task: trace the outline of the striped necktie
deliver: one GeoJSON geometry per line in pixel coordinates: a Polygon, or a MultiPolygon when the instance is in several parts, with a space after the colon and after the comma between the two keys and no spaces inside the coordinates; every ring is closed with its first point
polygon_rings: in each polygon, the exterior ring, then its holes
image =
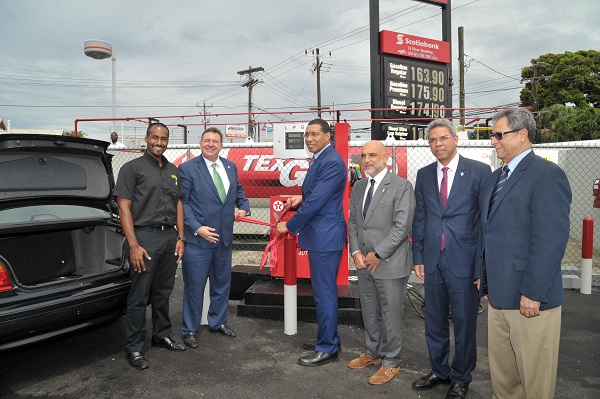
{"type": "Polygon", "coordinates": [[[508,166],[508,165],[505,164],[502,168],[502,172],[496,185],[490,201],[489,213],[491,210],[499,193],[502,189],[508,178],[508,174],[510,170],[508,166]]]}

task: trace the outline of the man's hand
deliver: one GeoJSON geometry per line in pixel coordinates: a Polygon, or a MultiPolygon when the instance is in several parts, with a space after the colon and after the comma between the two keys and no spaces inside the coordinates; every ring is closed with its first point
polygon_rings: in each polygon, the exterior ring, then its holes
{"type": "Polygon", "coordinates": [[[540,314],[539,308],[541,303],[537,301],[532,300],[522,295],[520,303],[520,313],[524,316],[528,318],[539,316],[540,314]]]}
{"type": "Polygon", "coordinates": [[[203,226],[196,230],[196,234],[200,236],[202,238],[210,242],[211,243],[217,243],[219,239],[219,235],[215,232],[214,234],[215,228],[210,227],[206,226],[203,226]]]}
{"type": "Polygon", "coordinates": [[[358,269],[363,269],[367,267],[367,266],[365,263],[365,257],[363,253],[359,251],[353,255],[353,259],[356,267],[358,269]]]}
{"type": "Polygon", "coordinates": [[[246,217],[247,213],[245,210],[239,209],[236,213],[235,217],[246,217]]]}
{"type": "Polygon", "coordinates": [[[136,272],[140,273],[147,270],[144,262],[144,258],[151,260],[151,258],[145,249],[138,244],[130,246],[130,261],[133,268],[136,272]]]}
{"type": "Polygon", "coordinates": [[[276,227],[279,234],[284,234],[290,231],[288,229],[287,227],[287,223],[285,222],[279,222],[276,227]]]}
{"type": "Polygon", "coordinates": [[[177,259],[177,263],[179,263],[181,260],[184,254],[185,249],[185,245],[184,241],[178,240],[176,244],[176,247],[174,255],[178,257],[177,259]]]}
{"type": "Polygon", "coordinates": [[[374,273],[376,269],[380,263],[380,259],[375,256],[375,252],[372,251],[367,254],[365,258],[365,262],[367,266],[367,271],[374,273]]]}
{"type": "Polygon", "coordinates": [[[424,280],[424,265],[420,264],[422,265],[414,265],[414,270],[416,277],[417,277],[422,280],[424,280]]]}
{"type": "Polygon", "coordinates": [[[287,199],[285,206],[289,209],[296,209],[302,202],[302,196],[300,195],[296,195],[287,199]]]}

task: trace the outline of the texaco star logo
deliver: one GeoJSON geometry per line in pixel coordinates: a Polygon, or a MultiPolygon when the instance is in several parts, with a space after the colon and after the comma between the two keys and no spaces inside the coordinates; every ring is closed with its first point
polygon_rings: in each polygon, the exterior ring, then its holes
{"type": "Polygon", "coordinates": [[[285,203],[279,200],[278,200],[273,203],[273,210],[279,212],[283,210],[285,205],[285,203]]]}

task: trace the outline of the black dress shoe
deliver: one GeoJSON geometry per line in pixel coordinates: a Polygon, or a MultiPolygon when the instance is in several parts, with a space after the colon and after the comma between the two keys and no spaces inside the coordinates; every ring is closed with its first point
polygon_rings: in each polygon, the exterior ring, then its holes
{"type": "Polygon", "coordinates": [[[445,398],[448,399],[465,399],[467,395],[468,391],[468,384],[461,385],[456,383],[452,383],[445,398]]]}
{"type": "Polygon", "coordinates": [[[171,338],[168,336],[158,341],[153,338],[152,341],[152,346],[160,347],[173,351],[185,351],[186,349],[184,345],[180,343],[175,341],[171,338]]]}
{"type": "Polygon", "coordinates": [[[212,333],[219,333],[222,335],[232,338],[237,336],[237,335],[234,330],[233,330],[226,325],[223,324],[216,329],[210,329],[208,330],[212,333]]]}
{"type": "Polygon", "coordinates": [[[198,346],[198,344],[196,336],[194,333],[188,333],[184,335],[183,336],[183,341],[185,345],[191,348],[197,348],[198,346]]]}
{"type": "Polygon", "coordinates": [[[442,384],[446,385],[452,382],[448,379],[442,379],[435,376],[432,372],[427,375],[419,379],[412,384],[412,388],[418,390],[427,390],[431,389],[438,384],[442,384]]]}
{"type": "Polygon", "coordinates": [[[149,365],[142,354],[139,352],[127,352],[126,355],[126,359],[131,367],[135,368],[139,370],[143,370],[149,368],[149,365]]]}
{"type": "MultiPolygon", "coordinates": [[[[308,350],[315,351],[317,340],[313,340],[309,341],[305,341],[302,343],[302,347],[304,350],[308,350]]],[[[342,349],[341,344],[341,343],[342,342],[338,343],[337,348],[338,352],[341,352],[342,349]]]]}
{"type": "Polygon", "coordinates": [[[338,361],[338,351],[332,353],[316,352],[310,355],[303,356],[298,359],[298,364],[305,366],[311,367],[318,366],[334,361],[338,361]]]}

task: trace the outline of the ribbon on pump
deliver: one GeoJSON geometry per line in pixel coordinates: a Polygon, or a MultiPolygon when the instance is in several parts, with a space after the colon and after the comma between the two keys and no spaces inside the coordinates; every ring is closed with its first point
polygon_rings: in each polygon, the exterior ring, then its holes
{"type": "Polygon", "coordinates": [[[260,264],[260,271],[266,265],[268,258],[269,260],[271,270],[277,266],[278,251],[279,245],[285,239],[286,235],[292,236],[291,233],[279,234],[276,227],[278,222],[286,220],[290,218],[283,219],[289,208],[284,208],[283,212],[274,224],[260,220],[246,217],[236,216],[235,221],[248,223],[271,227],[270,237],[271,238],[264,251],[261,257],[260,264]],[[270,257],[268,256],[270,251],[270,257]]]}

